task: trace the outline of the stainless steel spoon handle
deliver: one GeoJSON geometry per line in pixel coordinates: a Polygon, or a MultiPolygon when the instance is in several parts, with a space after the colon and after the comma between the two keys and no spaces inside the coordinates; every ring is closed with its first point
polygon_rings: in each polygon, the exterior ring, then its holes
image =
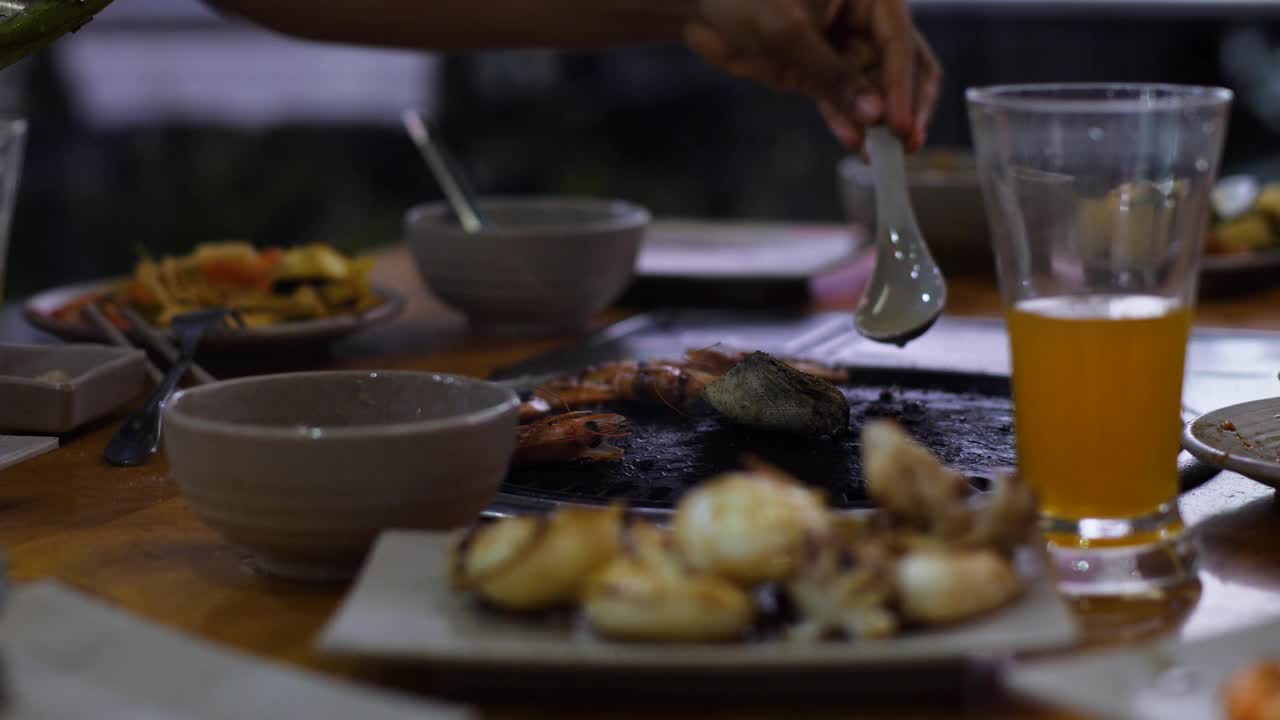
{"type": "Polygon", "coordinates": [[[473,195],[463,180],[457,165],[444,147],[434,139],[430,123],[415,110],[409,109],[402,112],[402,121],[406,129],[445,195],[448,202],[465,231],[469,233],[478,233],[488,224],[479,211],[473,195]]]}

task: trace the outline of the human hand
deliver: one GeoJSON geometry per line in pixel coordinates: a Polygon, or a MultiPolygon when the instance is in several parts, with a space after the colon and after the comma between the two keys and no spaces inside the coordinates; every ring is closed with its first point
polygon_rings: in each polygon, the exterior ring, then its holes
{"type": "Polygon", "coordinates": [[[694,19],[686,26],[685,39],[691,49],[727,73],[752,80],[783,91],[802,92],[815,98],[828,125],[841,142],[854,149],[861,147],[864,127],[886,122],[911,152],[922,146],[939,90],[942,71],[933,53],[912,22],[904,0],[700,0],[694,19]]]}

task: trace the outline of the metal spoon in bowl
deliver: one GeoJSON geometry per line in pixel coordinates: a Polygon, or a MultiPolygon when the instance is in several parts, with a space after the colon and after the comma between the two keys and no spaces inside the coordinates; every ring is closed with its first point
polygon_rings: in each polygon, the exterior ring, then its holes
{"type": "Polygon", "coordinates": [[[402,121],[404,126],[444,193],[447,200],[463,228],[468,233],[478,233],[490,224],[480,211],[474,197],[457,166],[446,149],[432,137],[436,134],[429,121],[413,108],[402,111],[402,121]]]}
{"type": "Polygon", "coordinates": [[[886,127],[878,126],[867,130],[866,145],[875,179],[877,229],[877,259],[871,279],[855,312],[855,326],[862,335],[875,341],[903,345],[927,331],[942,312],[946,299],[946,283],[919,229],[908,197],[903,150],[899,141],[886,127]]]}

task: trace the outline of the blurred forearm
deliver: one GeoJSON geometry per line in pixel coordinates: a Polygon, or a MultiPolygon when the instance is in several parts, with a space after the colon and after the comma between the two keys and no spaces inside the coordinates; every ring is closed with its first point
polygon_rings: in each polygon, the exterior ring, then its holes
{"type": "Polygon", "coordinates": [[[339,3],[317,3],[312,0],[208,0],[211,4],[278,31],[315,40],[445,50],[515,47],[583,48],[678,40],[696,0],[361,0],[339,3]]]}

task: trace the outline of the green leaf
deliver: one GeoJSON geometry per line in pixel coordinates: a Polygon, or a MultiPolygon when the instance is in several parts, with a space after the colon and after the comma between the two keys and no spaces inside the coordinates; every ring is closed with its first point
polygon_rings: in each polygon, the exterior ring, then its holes
{"type": "Polygon", "coordinates": [[[27,8],[20,13],[0,21],[0,70],[41,49],[68,32],[75,32],[113,1],[111,0],[32,0],[27,8]]]}

